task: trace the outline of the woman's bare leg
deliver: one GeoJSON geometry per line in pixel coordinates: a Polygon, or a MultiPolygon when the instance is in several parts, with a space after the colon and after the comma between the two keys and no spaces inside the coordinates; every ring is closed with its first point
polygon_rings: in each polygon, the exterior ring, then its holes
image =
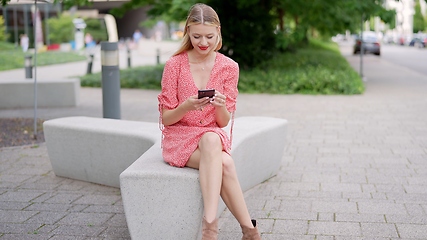
{"type": "Polygon", "coordinates": [[[206,132],[200,140],[198,148],[192,155],[187,164],[188,167],[199,168],[200,184],[203,198],[204,208],[204,214],[207,222],[211,222],[215,220],[217,215],[220,194],[222,182],[222,145],[220,137],[215,132],[206,132]]]}
{"type": "Polygon", "coordinates": [[[221,140],[217,134],[212,132],[204,134],[200,141],[199,146],[191,156],[186,166],[192,168],[199,169],[200,182],[204,204],[204,213],[207,221],[210,222],[215,219],[218,210],[219,196],[221,195],[222,198],[227,207],[240,224],[241,225],[253,228],[248,210],[244,198],[238,179],[233,159],[227,153],[223,152],[221,140]]]}
{"type": "Polygon", "coordinates": [[[223,152],[223,176],[222,181],[221,196],[223,200],[227,207],[240,224],[240,225],[248,227],[253,228],[251,220],[239,181],[238,180],[236,171],[233,159],[227,153],[223,152]]]}

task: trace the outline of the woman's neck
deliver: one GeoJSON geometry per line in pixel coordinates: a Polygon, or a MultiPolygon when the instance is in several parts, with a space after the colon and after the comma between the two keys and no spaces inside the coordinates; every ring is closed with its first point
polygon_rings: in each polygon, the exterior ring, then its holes
{"type": "Polygon", "coordinates": [[[209,62],[213,57],[214,55],[215,57],[215,53],[216,52],[212,51],[206,54],[200,54],[193,50],[190,50],[189,53],[189,59],[190,63],[196,63],[196,64],[209,62]]]}

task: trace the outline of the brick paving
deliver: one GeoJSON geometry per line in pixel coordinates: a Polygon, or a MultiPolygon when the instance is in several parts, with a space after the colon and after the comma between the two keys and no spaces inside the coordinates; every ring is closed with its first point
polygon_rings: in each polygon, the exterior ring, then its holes
{"type": "MultiPolygon", "coordinates": [[[[284,118],[289,121],[287,140],[280,170],[278,175],[246,192],[245,196],[252,216],[257,219],[264,240],[360,240],[427,239],[427,76],[393,64],[375,56],[367,56],[365,58],[364,73],[367,79],[365,93],[361,95],[345,96],[272,95],[262,94],[240,94],[236,116],[256,115],[284,118]]],[[[0,149],[0,240],[15,239],[130,239],[127,228],[119,189],[55,176],[51,168],[45,144],[0,149]]],[[[158,118],[156,96],[158,91],[122,89],[122,118],[128,120],[149,121],[156,122],[158,118]]],[[[102,117],[101,89],[81,88],[81,103],[77,108],[59,109],[38,109],[39,117],[45,119],[78,115],[102,117]]],[[[241,239],[240,228],[229,212],[225,210],[220,219],[220,239],[241,239]]],[[[31,109],[0,110],[0,117],[33,117],[31,109]]],[[[352,66],[358,70],[359,58],[351,55],[350,46],[342,46],[342,52],[352,66]]]]}

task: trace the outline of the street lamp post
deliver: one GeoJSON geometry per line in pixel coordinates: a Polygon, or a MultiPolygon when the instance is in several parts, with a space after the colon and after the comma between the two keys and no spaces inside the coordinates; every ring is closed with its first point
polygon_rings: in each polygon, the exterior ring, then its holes
{"type": "Polygon", "coordinates": [[[360,75],[363,81],[365,81],[364,75],[363,72],[363,63],[364,45],[363,37],[364,25],[364,19],[365,15],[366,14],[362,13],[361,26],[360,43],[361,43],[360,50],[360,75]]]}
{"type": "Polygon", "coordinates": [[[120,119],[120,82],[119,61],[118,42],[101,42],[101,53],[102,75],[102,84],[103,106],[103,117],[105,118],[120,119]]]}

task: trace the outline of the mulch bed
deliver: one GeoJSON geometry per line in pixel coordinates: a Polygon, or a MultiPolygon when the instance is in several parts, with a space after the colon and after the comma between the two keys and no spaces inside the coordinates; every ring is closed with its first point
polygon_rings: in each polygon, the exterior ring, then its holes
{"type": "Polygon", "coordinates": [[[43,142],[45,141],[44,137],[42,123],[43,125],[44,120],[38,119],[37,122],[37,133],[34,137],[34,119],[30,118],[0,118],[0,148],[3,147],[21,146],[26,145],[31,145],[43,142]]]}

